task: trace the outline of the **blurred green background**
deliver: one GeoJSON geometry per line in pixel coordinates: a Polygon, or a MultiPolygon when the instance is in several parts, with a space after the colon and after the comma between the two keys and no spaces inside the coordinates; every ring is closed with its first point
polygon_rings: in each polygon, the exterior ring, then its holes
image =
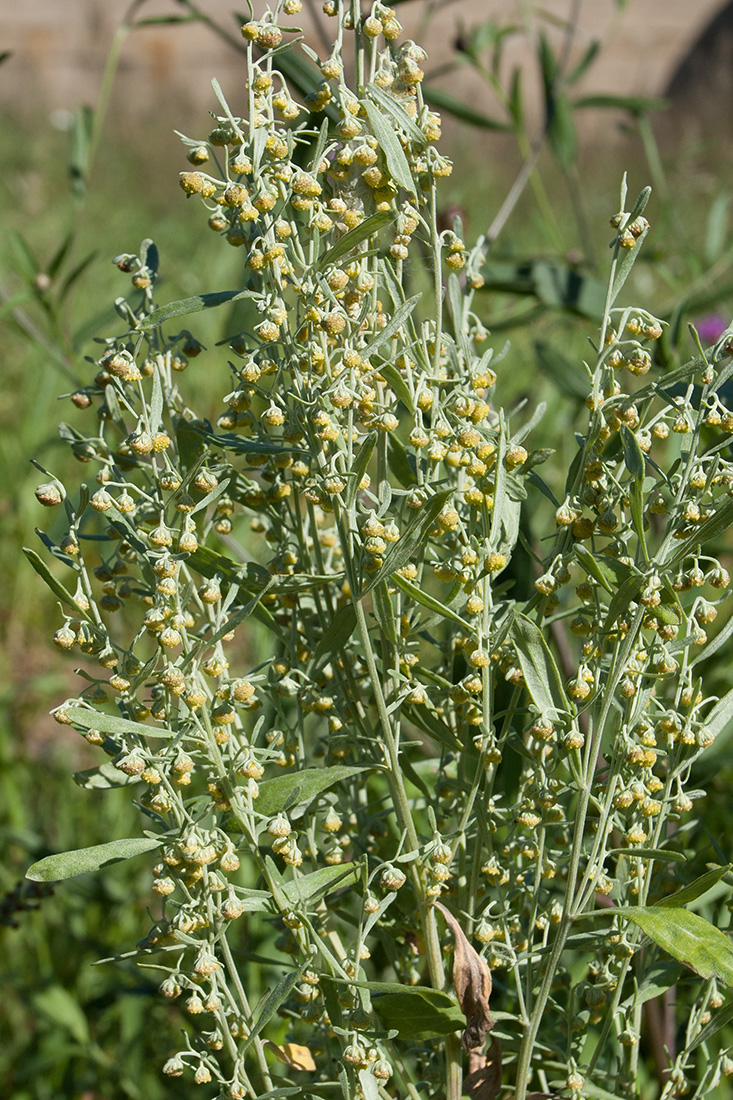
{"type": "MultiPolygon", "coordinates": [[[[140,120],[117,95],[110,66],[97,113],[81,106],[60,116],[25,100],[17,113],[0,116],[2,233],[0,291],[3,386],[0,395],[0,449],[5,489],[0,500],[0,537],[4,552],[0,581],[0,832],[4,854],[0,875],[4,1040],[0,1048],[0,1077],[7,1100],[183,1097],[193,1086],[160,1078],[159,1067],[183,1025],[181,1011],[153,994],[156,983],[130,961],[94,964],[131,948],[148,927],[149,871],[135,861],[34,894],[22,877],[29,863],[53,852],[138,833],[138,813],[123,790],[81,791],[70,774],[95,762],[85,741],[47,716],[50,708],[75,690],[72,663],[54,650],[50,639],[60,620],[54,601],[21,554],[23,544],[39,548],[33,527],[46,520],[32,492],[41,477],[29,462],[34,457],[55,474],[80,474],[57,432],[60,419],[74,423],[78,413],[64,397],[92,377],[93,336],[114,333],[120,327],[111,302],[129,288],[110,258],[153,236],[161,254],[160,301],[242,285],[242,256],[208,231],[201,209],[186,202],[176,179],[187,162],[162,135],[181,123],[175,117],[140,120]]],[[[623,300],[637,301],[670,323],[658,354],[661,368],[677,365],[694,351],[686,323],[699,322],[706,342],[730,320],[733,262],[730,216],[732,151],[728,134],[709,123],[683,138],[661,103],[614,89],[623,99],[594,108],[602,124],[589,134],[575,88],[596,58],[582,51],[571,66],[563,55],[568,29],[535,16],[510,36],[501,29],[514,21],[516,5],[507,4],[507,20],[482,24],[476,17],[428,68],[426,86],[445,117],[444,151],[454,158],[455,171],[442,190],[445,224],[460,216],[468,243],[493,223],[529,155],[535,166],[490,251],[479,312],[495,349],[512,340],[494,398],[511,410],[528,401],[525,419],[543,401],[548,412],[533,433],[533,445],[558,448],[558,471],[576,449],[572,431],[584,398],[580,361],[592,353],[608,258],[609,218],[617,209],[621,174],[628,168],[631,200],[647,182],[656,189],[648,211],[653,230],[623,300]],[[445,94],[452,74],[468,69],[495,94],[493,114],[445,94]],[[521,86],[502,62],[502,45],[524,32],[523,65],[535,74],[536,99],[522,99],[521,86]]],[[[719,756],[698,777],[711,792],[696,836],[697,860],[728,857],[725,801],[733,775],[719,756]]],[[[229,384],[224,352],[198,360],[184,380],[199,415],[215,417],[229,384]]],[[[227,333],[227,316],[211,312],[194,330],[209,349],[227,333]]],[[[723,655],[711,674],[721,687],[730,686],[723,655]]],[[[209,120],[201,110],[198,136],[206,136],[209,120]]],[[[134,28],[122,52],[136,50],[134,28]]]]}

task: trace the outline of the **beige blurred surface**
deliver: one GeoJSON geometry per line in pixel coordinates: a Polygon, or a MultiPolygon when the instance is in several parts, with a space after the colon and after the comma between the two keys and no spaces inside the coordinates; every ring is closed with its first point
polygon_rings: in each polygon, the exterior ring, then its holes
{"type": "MultiPolygon", "coordinates": [[[[129,0],[0,0],[0,48],[12,54],[0,67],[0,109],[27,113],[72,110],[82,103],[94,104],[114,34],[129,7],[129,0]]],[[[573,56],[577,58],[595,37],[602,39],[605,49],[577,88],[580,93],[661,95],[679,64],[714,16],[727,6],[720,0],[630,0],[623,11],[614,0],[582,0],[573,39],[573,56]]],[[[132,120],[169,118],[185,129],[215,104],[209,81],[215,74],[235,104],[241,83],[241,57],[210,29],[197,22],[176,26],[137,27],[124,42],[113,95],[116,108],[132,120]]],[[[398,14],[408,36],[420,41],[429,51],[428,74],[445,63],[460,29],[471,29],[489,17],[518,20],[536,5],[520,0],[414,0],[399,6],[398,14]]],[[[489,112],[496,110],[489,92],[466,66],[437,83],[489,112]]],[[[532,111],[540,113],[536,65],[519,36],[508,43],[504,63],[507,74],[515,63],[523,66],[532,111]]],[[[200,0],[199,8],[219,26],[238,35],[238,22],[232,16],[233,9],[245,9],[245,0],[200,0]]],[[[555,43],[563,37],[562,23],[576,7],[572,0],[546,0],[541,6],[550,18],[544,23],[555,43]]],[[[314,19],[329,31],[333,22],[320,15],[321,5],[317,0],[311,7],[305,2],[302,17],[308,41],[318,49],[319,41],[314,19]]],[[[136,13],[142,19],[185,11],[175,0],[145,0],[136,13]]]]}

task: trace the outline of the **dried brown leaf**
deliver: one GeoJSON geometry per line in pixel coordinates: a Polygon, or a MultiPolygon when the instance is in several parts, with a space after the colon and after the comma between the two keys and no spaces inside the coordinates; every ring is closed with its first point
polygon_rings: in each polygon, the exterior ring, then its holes
{"type": "Polygon", "coordinates": [[[502,1050],[498,1040],[494,1038],[486,1055],[479,1049],[469,1051],[469,1072],[465,1079],[463,1088],[465,1093],[473,1100],[494,1100],[500,1091],[502,1078],[502,1050]]]}
{"type": "Polygon", "coordinates": [[[441,903],[435,902],[436,906],[442,913],[454,936],[455,946],[452,978],[455,991],[462,1011],[466,1018],[466,1027],[462,1039],[463,1050],[469,1051],[482,1046],[487,1032],[495,1025],[489,1010],[489,1002],[492,986],[491,974],[487,963],[476,951],[469,942],[455,917],[441,903]]]}

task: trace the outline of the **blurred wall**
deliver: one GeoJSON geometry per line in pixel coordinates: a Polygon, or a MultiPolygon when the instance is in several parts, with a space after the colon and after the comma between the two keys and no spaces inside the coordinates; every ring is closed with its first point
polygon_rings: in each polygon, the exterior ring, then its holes
{"type": "MultiPolygon", "coordinates": [[[[537,6],[517,0],[412,0],[399,6],[398,13],[408,35],[420,41],[429,51],[428,73],[448,61],[456,36],[491,17],[505,21],[518,18],[520,12],[538,6],[557,21],[541,23],[556,40],[563,32],[558,22],[579,11],[572,49],[577,58],[596,36],[604,42],[603,52],[578,87],[579,93],[609,92],[655,96],[663,93],[691,49],[718,13],[729,6],[720,0],[632,0],[620,9],[617,0],[546,0],[537,6]]],[[[0,110],[25,116],[95,103],[107,56],[122,18],[130,8],[130,0],[0,0],[0,49],[11,53],[0,67],[0,110]]],[[[131,120],[153,120],[185,128],[194,122],[215,105],[209,82],[214,74],[235,103],[242,73],[241,58],[212,29],[195,22],[183,25],[150,25],[137,27],[123,45],[114,94],[115,107],[131,120]]],[[[457,74],[442,79],[443,86],[483,110],[494,111],[489,91],[466,66],[457,74]]],[[[219,27],[238,35],[238,22],[231,12],[246,5],[236,0],[199,0],[199,8],[219,27]]],[[[322,15],[320,0],[305,0],[302,16],[308,41],[323,52],[318,33],[330,33],[330,21],[322,15]]],[[[518,37],[507,44],[505,64],[521,63],[527,70],[528,89],[539,91],[535,65],[518,37]]],[[[141,0],[135,15],[139,21],[186,11],[177,0],[141,0]]]]}

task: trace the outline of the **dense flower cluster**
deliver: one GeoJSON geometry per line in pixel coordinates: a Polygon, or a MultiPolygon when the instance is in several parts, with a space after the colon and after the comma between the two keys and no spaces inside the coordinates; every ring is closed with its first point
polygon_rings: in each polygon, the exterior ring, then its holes
{"type": "MultiPolygon", "coordinates": [[[[76,577],[73,592],[52,581],[67,610],[54,642],[88,656],[85,690],[55,711],[111,759],[98,770],[108,784],[130,783],[161,842],[152,880],[161,915],[138,948],[165,971],[159,990],[204,1021],[163,1069],[219,1084],[225,1097],[258,1096],[277,1080],[265,1053],[297,1070],[293,1038],[318,1082],[341,1078],[356,1096],[446,1096],[439,1036],[457,1030],[445,993],[426,1032],[408,1032],[397,986],[372,1000],[368,979],[387,973],[403,987],[447,984],[434,901],[443,897],[463,918],[492,968],[512,971],[502,1010],[525,1027],[504,1028],[501,1044],[516,1055],[516,1096],[525,1099],[540,1021],[568,1087],[579,1096],[600,1057],[632,1073],[640,1010],[626,979],[639,935],[620,917],[590,938],[588,973],[573,989],[572,1012],[557,991],[571,982],[562,960],[574,917],[609,895],[617,908],[649,902],[654,852],[693,803],[686,789],[692,764],[720,729],[720,714],[701,686],[699,664],[720,642],[707,637],[730,577],[706,548],[733,518],[733,469],[726,456],[733,419],[721,395],[729,349],[724,339],[710,355],[659,381],[651,372],[662,325],[644,309],[612,308],[624,263],[636,255],[648,228],[642,206],[616,215],[615,284],[588,384],[588,424],[560,501],[536,470],[551,454],[526,448],[532,424],[515,431],[489,400],[499,362],[473,305],[486,249],[438,226],[436,187],[451,165],[435,148],[441,125],[420,94],[425,52],[402,35],[395,13],[379,3],[360,21],[329,0],[338,30],[319,83],[301,102],[276,64],[287,31],[271,11],[241,28],[247,47],[247,110],[235,117],[226,103],[206,139],[184,139],[191,168],[180,175],[181,189],[202,204],[210,227],[244,256],[243,290],[159,307],[156,300],[157,252],[151,241],[115,261],[132,279],[133,295],[116,303],[125,331],[105,342],[91,384],[71,395],[74,406],[98,417],[95,431],[61,428],[76,458],[96,467],[96,484],[70,497],[53,477],[36,491],[41,504],[66,508],[67,530],[49,549],[76,577]],[[189,408],[182,374],[195,359],[213,357],[176,318],[225,301],[239,304],[245,327],[228,338],[223,410],[214,426],[189,408]],[[241,919],[275,923],[282,968],[274,1007],[288,1023],[288,1043],[267,1043],[231,946],[241,919]],[[551,502],[549,542],[529,602],[514,598],[512,563],[529,486],[551,502]],[[580,1073],[583,1031],[620,1022],[612,1055],[601,1041],[580,1073]],[[266,651],[254,661],[241,624],[250,619],[269,635],[266,651]],[[569,631],[559,669],[542,625],[569,631]],[[345,54],[354,31],[356,83],[349,87],[345,54]]],[[[460,1095],[460,1051],[449,1037],[446,1050],[452,1100],[460,1095]]],[[[286,0],[277,10],[295,15],[300,0],[286,0]]]]}

